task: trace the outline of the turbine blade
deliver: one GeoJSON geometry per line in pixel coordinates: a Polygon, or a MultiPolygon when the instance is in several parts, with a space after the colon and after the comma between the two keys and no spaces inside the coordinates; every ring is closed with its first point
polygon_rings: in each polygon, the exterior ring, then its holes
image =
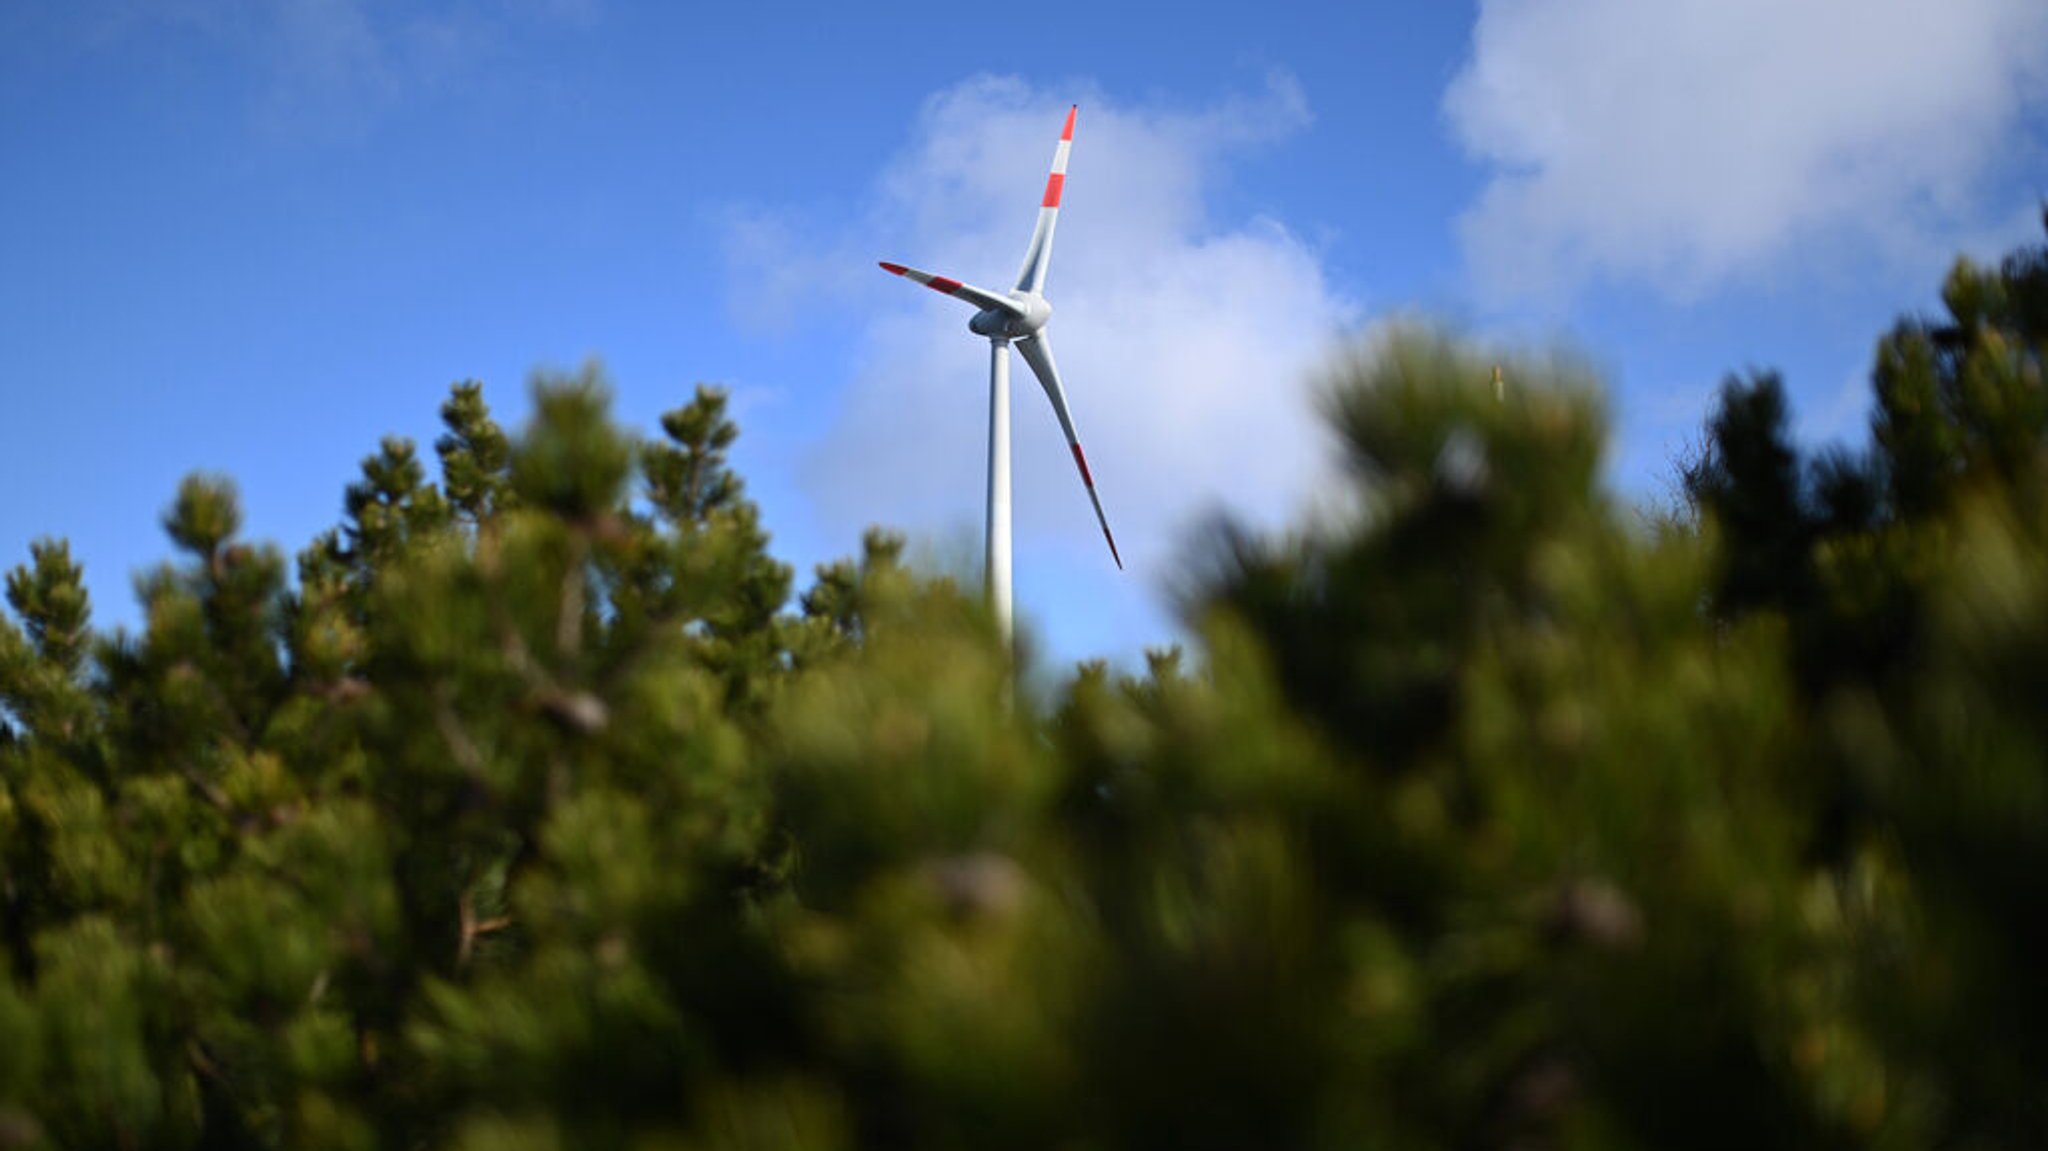
{"type": "Polygon", "coordinates": [[[995,308],[1021,316],[1025,314],[1022,306],[1005,296],[946,277],[936,275],[895,263],[883,261],[878,264],[884,270],[940,292],[971,303],[982,309],[995,308]]]}
{"type": "Polygon", "coordinates": [[[1053,238],[1068,162],[1078,105],[1071,107],[1055,152],[1037,223],[1016,284],[1017,290],[1035,293],[1042,292],[1050,260],[1053,238]]]}
{"type": "Polygon", "coordinates": [[[1098,495],[1078,437],[1046,334],[1042,331],[1031,337],[1014,342],[1016,347],[1044,388],[1068,442],[1082,481],[1086,489],[1117,567],[1122,570],[1121,559],[1098,495]]]}

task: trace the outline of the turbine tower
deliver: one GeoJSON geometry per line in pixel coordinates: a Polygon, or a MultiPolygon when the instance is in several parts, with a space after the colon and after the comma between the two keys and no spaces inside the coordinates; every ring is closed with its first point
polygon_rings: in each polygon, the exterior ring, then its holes
{"type": "Polygon", "coordinates": [[[1004,295],[885,260],[882,269],[973,305],[978,309],[967,325],[972,332],[989,339],[991,347],[989,444],[985,562],[985,585],[1005,644],[1012,636],[1009,351],[1013,343],[1043,387],[1060,424],[1118,570],[1122,564],[1083,453],[1045,329],[1053,309],[1043,294],[1078,106],[1069,110],[1053,159],[1037,222],[1014,287],[1004,295]]]}

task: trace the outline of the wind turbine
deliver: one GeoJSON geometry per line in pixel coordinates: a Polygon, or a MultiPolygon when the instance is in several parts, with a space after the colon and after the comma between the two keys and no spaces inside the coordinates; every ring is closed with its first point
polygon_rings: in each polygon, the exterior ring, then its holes
{"type": "Polygon", "coordinates": [[[970,331],[991,340],[989,444],[985,560],[985,585],[1005,643],[1012,635],[1009,349],[1013,342],[1044,389],[1069,444],[1080,475],[1119,571],[1122,565],[1077,434],[1045,328],[1053,309],[1043,294],[1077,111],[1071,107],[1055,151],[1036,226],[1013,289],[1001,294],[895,263],[880,262],[882,269],[973,305],[978,309],[968,324],[970,331]]]}

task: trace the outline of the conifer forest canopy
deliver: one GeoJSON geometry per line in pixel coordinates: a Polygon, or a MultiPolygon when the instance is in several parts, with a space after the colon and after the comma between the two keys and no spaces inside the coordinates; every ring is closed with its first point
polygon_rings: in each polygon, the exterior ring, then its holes
{"type": "Polygon", "coordinates": [[[1218,527],[1184,604],[1196,651],[1157,654],[1142,676],[1086,665],[1044,693],[1021,692],[975,590],[911,570],[887,533],[795,588],[726,454],[738,432],[717,389],[702,389],[643,440],[614,425],[598,370],[537,379],[531,423],[508,436],[473,383],[451,389],[433,456],[387,438],[346,491],[344,521],[293,557],[241,536],[234,484],[194,475],[164,513],[173,558],[140,578],[137,630],[94,631],[77,556],[45,540],[6,576],[0,652],[0,1148],[2031,1148],[2048,1141],[2048,248],[2033,245],[1990,267],[1956,264],[1938,317],[1904,319],[1876,341],[1868,442],[1816,453],[1793,442],[1783,387],[1769,373],[1729,379],[1663,513],[1649,516],[1602,489],[1603,400],[1589,368],[1554,352],[1509,356],[1497,401],[1490,354],[1445,331],[1414,325],[1348,353],[1326,388],[1356,514],[1276,536],[1218,527]]]}

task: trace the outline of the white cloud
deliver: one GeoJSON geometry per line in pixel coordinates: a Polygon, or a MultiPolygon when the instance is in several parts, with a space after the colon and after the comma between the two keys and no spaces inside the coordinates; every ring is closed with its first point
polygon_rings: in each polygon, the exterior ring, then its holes
{"type": "MultiPolygon", "coordinates": [[[[1214,220],[1204,191],[1231,163],[1303,126],[1308,111],[1293,82],[1279,77],[1264,93],[1193,111],[1126,106],[1084,94],[1047,292],[1057,309],[1049,330],[1082,441],[1127,564],[1157,578],[1191,518],[1223,505],[1267,523],[1304,504],[1329,462],[1311,400],[1314,371],[1356,312],[1326,281],[1318,253],[1276,220],[1214,220]]],[[[1067,100],[1012,80],[981,77],[929,99],[906,149],[886,166],[867,226],[817,245],[825,254],[813,283],[859,319],[850,375],[829,430],[803,463],[802,482],[834,535],[878,522],[945,539],[971,524],[978,540],[985,478],[988,342],[967,332],[968,307],[879,272],[875,259],[897,260],[1003,291],[1015,278],[1067,100]]],[[[1027,366],[1012,353],[1015,513],[1019,568],[1110,571],[1096,524],[1051,411],[1027,366]]],[[[785,230],[757,222],[733,235],[729,254],[739,268],[763,267],[763,245],[785,260],[795,245],[785,230]]],[[[779,278],[736,304],[755,322],[789,295],[779,278]]]]}
{"type": "Polygon", "coordinates": [[[1506,300],[1573,289],[1594,276],[1643,283],[1680,298],[1733,278],[1758,274],[1803,241],[1844,235],[1917,260],[1981,228],[1980,181],[2023,143],[2014,132],[2025,112],[2048,96],[2048,3],[2025,0],[1482,0],[1470,56],[1445,97],[1450,127],[1471,155],[1493,169],[1488,184],[1459,224],[1475,283],[1506,300]]]}

